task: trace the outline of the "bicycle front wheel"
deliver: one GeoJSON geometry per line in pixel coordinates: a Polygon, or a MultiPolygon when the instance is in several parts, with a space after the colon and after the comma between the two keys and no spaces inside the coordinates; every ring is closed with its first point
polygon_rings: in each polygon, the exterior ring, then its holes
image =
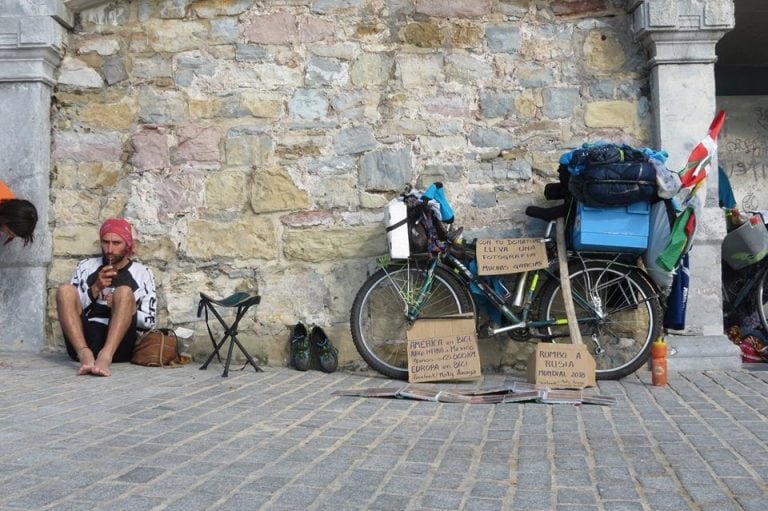
{"type": "MultiPolygon", "coordinates": [[[[369,277],[358,292],[352,306],[350,322],[353,341],[362,358],[375,370],[391,378],[407,381],[408,375],[406,331],[409,325],[407,314],[409,306],[413,306],[429,275],[427,269],[410,262],[401,265],[393,265],[379,270],[369,277]]],[[[435,269],[433,281],[420,315],[426,317],[439,317],[473,311],[471,299],[466,288],[449,272],[439,267],[435,269]]]]}
{"type": "MultiPolygon", "coordinates": [[[[636,269],[607,261],[572,261],[569,267],[570,279],[575,310],[583,340],[596,362],[596,378],[604,380],[619,379],[634,372],[647,362],[650,355],[651,344],[661,333],[662,315],[658,294],[650,282],[636,269]]],[[[539,320],[561,320],[566,317],[560,282],[553,278],[547,282],[540,295],[539,320]]],[[[569,339],[568,324],[543,328],[543,334],[554,336],[554,340],[569,339]]]]}

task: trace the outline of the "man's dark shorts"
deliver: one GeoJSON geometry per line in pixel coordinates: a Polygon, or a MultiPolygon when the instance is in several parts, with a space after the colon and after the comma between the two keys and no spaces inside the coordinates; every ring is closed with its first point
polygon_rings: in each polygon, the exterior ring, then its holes
{"type": "MultiPolygon", "coordinates": [[[[108,325],[94,321],[89,321],[85,312],[81,317],[84,335],[88,346],[96,357],[104,346],[106,341],[108,330],[108,325]]],[[[137,315],[134,315],[131,324],[113,356],[112,361],[116,363],[123,362],[129,362],[132,356],[135,343],[137,339],[137,315]]],[[[65,337],[65,341],[67,352],[71,359],[75,361],[79,361],[77,353],[69,340],[65,337]]]]}

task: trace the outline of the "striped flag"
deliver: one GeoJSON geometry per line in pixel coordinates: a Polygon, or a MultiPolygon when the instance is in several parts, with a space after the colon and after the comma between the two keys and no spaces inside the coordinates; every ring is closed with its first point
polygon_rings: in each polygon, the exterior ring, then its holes
{"type": "Polygon", "coordinates": [[[679,265],[683,256],[689,251],[693,242],[697,226],[697,215],[702,209],[706,194],[706,178],[710,170],[712,158],[717,149],[717,138],[725,119],[725,111],[720,111],[713,120],[706,136],[691,152],[685,167],[679,173],[682,187],[677,197],[680,199],[680,209],[671,231],[670,241],[655,262],[666,271],[674,271],[679,265]]]}

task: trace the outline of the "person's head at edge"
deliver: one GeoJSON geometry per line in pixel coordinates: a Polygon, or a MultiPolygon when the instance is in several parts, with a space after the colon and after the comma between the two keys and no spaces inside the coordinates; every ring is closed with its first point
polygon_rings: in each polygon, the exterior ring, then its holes
{"type": "Polygon", "coordinates": [[[33,233],[38,220],[38,216],[36,208],[31,202],[21,199],[7,199],[0,202],[0,232],[4,233],[7,237],[5,245],[17,237],[21,238],[24,242],[25,246],[32,243],[34,239],[33,233]]]}
{"type": "Polygon", "coordinates": [[[104,221],[100,228],[99,235],[102,254],[105,260],[112,265],[118,267],[124,266],[133,254],[134,248],[134,244],[132,228],[129,222],[121,218],[111,218],[104,221]]]}

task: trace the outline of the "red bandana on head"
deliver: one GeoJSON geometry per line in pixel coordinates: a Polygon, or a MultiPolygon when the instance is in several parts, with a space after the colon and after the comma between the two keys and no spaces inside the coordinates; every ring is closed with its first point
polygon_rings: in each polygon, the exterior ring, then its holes
{"type": "Polygon", "coordinates": [[[108,233],[112,233],[121,237],[126,244],[127,252],[127,256],[132,256],[134,249],[134,243],[131,226],[125,219],[117,218],[110,218],[103,223],[100,229],[100,237],[102,237],[108,233]]]}

